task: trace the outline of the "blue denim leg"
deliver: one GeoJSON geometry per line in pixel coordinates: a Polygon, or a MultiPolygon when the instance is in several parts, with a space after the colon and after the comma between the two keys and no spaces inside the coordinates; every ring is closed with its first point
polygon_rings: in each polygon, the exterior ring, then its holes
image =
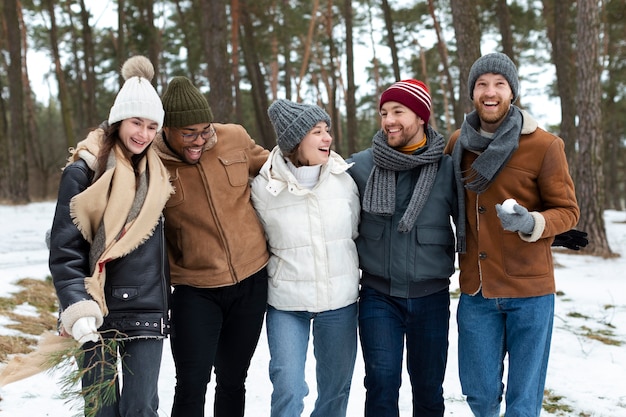
{"type": "Polygon", "coordinates": [[[157,417],[159,401],[158,394],[158,381],[162,355],[163,339],[137,339],[124,342],[120,344],[120,354],[122,358],[122,391],[119,403],[120,417],[157,417]]]}
{"type": "Polygon", "coordinates": [[[313,338],[314,354],[316,362],[316,375],[318,395],[311,417],[345,417],[347,409],[352,377],[356,358],[357,344],[357,315],[358,311],[357,304],[355,303],[343,308],[314,314],[313,323],[313,338]]]}
{"type": "MultiPolygon", "coordinates": [[[[135,339],[119,342],[118,349],[119,353],[106,349],[98,348],[99,344],[89,342],[82,347],[85,352],[84,366],[92,366],[97,363],[108,364],[103,367],[97,365],[83,377],[83,388],[88,387],[95,383],[101,384],[105,381],[111,381],[118,356],[122,359],[122,372],[120,377],[115,380],[114,401],[98,409],[95,417],[156,417],[159,402],[158,395],[158,380],[162,355],[163,339],[135,339]],[[121,385],[121,394],[119,389],[121,385]]],[[[103,393],[100,398],[104,397],[103,393]]]]}
{"type": "Polygon", "coordinates": [[[536,417],[540,415],[549,354],[554,312],[554,295],[525,298],[506,298],[486,299],[480,293],[474,297],[462,293],[457,312],[459,334],[459,372],[463,392],[474,415],[478,417],[499,417],[504,385],[502,381],[504,369],[504,359],[507,352],[509,365],[506,393],[506,417],[536,417]]]}
{"type": "Polygon", "coordinates": [[[304,398],[309,392],[305,379],[305,365],[310,329],[310,313],[306,312],[280,311],[268,305],[266,317],[266,326],[270,355],[269,373],[273,386],[273,390],[271,398],[271,417],[300,417],[304,408],[304,398]]]}
{"type": "Polygon", "coordinates": [[[444,411],[443,383],[447,361],[450,308],[450,299],[448,289],[428,296],[408,300],[409,314],[407,318],[406,348],[407,352],[407,369],[411,381],[413,397],[413,415],[421,417],[443,417],[444,411]]]}
{"type": "Polygon", "coordinates": [[[441,417],[444,413],[444,405],[442,384],[444,376],[447,357],[449,318],[449,294],[447,290],[424,297],[407,299],[388,296],[370,288],[363,287],[360,294],[359,309],[359,331],[365,366],[365,382],[366,394],[365,417],[399,417],[398,399],[401,382],[402,364],[405,336],[407,345],[407,367],[411,380],[413,396],[413,416],[441,417]]]}
{"type": "Polygon", "coordinates": [[[305,366],[311,323],[313,330],[313,346],[316,363],[316,376],[318,395],[311,417],[345,417],[351,382],[356,356],[357,303],[344,308],[316,313],[301,311],[280,311],[268,305],[266,324],[270,354],[270,378],[273,384],[273,391],[271,401],[271,417],[300,417],[304,408],[304,398],[309,392],[305,379],[305,366]]]}

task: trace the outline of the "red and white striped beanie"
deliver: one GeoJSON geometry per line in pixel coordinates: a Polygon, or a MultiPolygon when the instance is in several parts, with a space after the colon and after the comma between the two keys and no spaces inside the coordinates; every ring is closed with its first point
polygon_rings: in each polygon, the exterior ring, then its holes
{"type": "Polygon", "coordinates": [[[393,84],[383,92],[380,98],[379,111],[385,103],[391,101],[397,102],[409,108],[427,124],[430,118],[431,106],[431,98],[428,89],[424,83],[418,80],[412,79],[406,79],[393,84]]]}

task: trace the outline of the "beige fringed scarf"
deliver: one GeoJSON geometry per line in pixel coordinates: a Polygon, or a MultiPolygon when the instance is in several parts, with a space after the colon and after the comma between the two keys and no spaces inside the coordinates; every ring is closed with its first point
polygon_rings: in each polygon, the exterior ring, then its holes
{"type": "MultiPolygon", "coordinates": [[[[104,286],[106,278],[106,263],[129,254],[151,236],[156,226],[166,202],[173,192],[168,173],[151,145],[139,163],[136,176],[130,161],[124,154],[121,146],[115,146],[109,156],[104,173],[89,187],[81,193],[73,197],[70,203],[70,213],[73,221],[91,246],[90,260],[92,276],[84,278],[87,291],[99,305],[104,317],[108,312],[104,297],[104,286]]],[[[104,134],[102,129],[95,129],[71,151],[68,164],[82,157],[93,170],[104,134]]]]}

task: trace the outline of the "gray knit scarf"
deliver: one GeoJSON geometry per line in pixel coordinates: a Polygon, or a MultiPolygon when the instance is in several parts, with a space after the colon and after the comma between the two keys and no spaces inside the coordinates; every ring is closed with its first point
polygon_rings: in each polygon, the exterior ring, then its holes
{"type": "Polygon", "coordinates": [[[512,105],[507,116],[491,138],[483,136],[479,133],[480,123],[479,117],[476,110],[469,114],[463,124],[457,144],[452,154],[458,178],[465,184],[465,188],[479,194],[486,190],[503,168],[518,147],[523,121],[521,110],[517,107],[512,105]],[[466,172],[461,170],[461,159],[464,149],[480,154],[466,172]]]}
{"type": "Polygon", "coordinates": [[[372,144],[374,167],[368,179],[364,192],[362,207],[365,211],[376,215],[391,216],[395,212],[396,194],[396,181],[395,172],[406,171],[421,167],[421,171],[408,206],[399,223],[398,232],[407,233],[412,229],[419,214],[427,201],[438,171],[438,164],[442,156],[444,145],[444,137],[429,126],[426,131],[427,143],[427,148],[419,154],[407,155],[400,152],[389,146],[382,130],[376,133],[372,144]]]}
{"type": "MultiPolygon", "coordinates": [[[[480,194],[487,190],[490,185],[504,167],[518,147],[523,121],[521,110],[512,104],[509,113],[491,138],[485,137],[479,133],[480,121],[478,114],[474,111],[467,115],[462,125],[460,135],[452,152],[452,156],[457,186],[457,192],[460,204],[457,228],[457,236],[465,234],[465,214],[464,193],[465,189],[480,194]],[[465,150],[480,154],[468,170],[463,171],[461,165],[462,156],[465,150]]],[[[465,253],[465,241],[457,241],[457,250],[461,253],[465,253]]]]}

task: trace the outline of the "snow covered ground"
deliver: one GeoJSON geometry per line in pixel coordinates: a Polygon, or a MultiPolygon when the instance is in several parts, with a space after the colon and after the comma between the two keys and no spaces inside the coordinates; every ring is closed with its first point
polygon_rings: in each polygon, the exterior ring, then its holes
{"type": "MultiPolygon", "coordinates": [[[[542,417],[555,415],[597,417],[626,417],[626,281],[622,275],[626,269],[626,212],[606,211],[605,216],[607,232],[612,250],[621,254],[620,258],[604,259],[561,252],[555,253],[558,297],[556,304],[555,327],[546,389],[561,398],[557,404],[568,406],[571,411],[563,411],[553,414],[543,411],[542,417]],[[603,334],[621,345],[610,345],[590,337],[603,334]]],[[[44,278],[48,275],[47,252],[44,242],[45,231],[49,228],[54,210],[54,202],[45,202],[19,206],[0,206],[0,297],[19,290],[13,283],[23,277],[44,278]]],[[[77,413],[59,397],[58,376],[43,373],[3,387],[0,392],[0,415],[10,417],[70,416],[77,413]]],[[[263,333],[250,370],[247,387],[246,416],[269,416],[271,388],[267,370],[269,359],[267,341],[263,333]]],[[[471,416],[463,398],[457,374],[456,299],[453,298],[448,367],[444,386],[446,401],[446,416],[471,416]]],[[[161,414],[168,415],[171,408],[175,378],[169,346],[166,342],[160,381],[161,414]]],[[[364,394],[362,357],[358,356],[347,416],[354,417],[363,415],[364,394]]],[[[312,358],[307,364],[310,393],[306,400],[303,416],[310,415],[315,398],[314,364],[312,358]]],[[[401,416],[411,416],[411,399],[408,378],[405,374],[400,396],[401,416]]],[[[214,387],[211,383],[207,397],[206,416],[212,416],[212,395],[214,387]]],[[[16,334],[13,330],[5,328],[8,319],[0,317],[0,334],[16,334]]],[[[451,290],[458,288],[457,276],[453,276],[451,290]]],[[[28,314],[29,306],[20,306],[20,313],[28,314]]]]}

